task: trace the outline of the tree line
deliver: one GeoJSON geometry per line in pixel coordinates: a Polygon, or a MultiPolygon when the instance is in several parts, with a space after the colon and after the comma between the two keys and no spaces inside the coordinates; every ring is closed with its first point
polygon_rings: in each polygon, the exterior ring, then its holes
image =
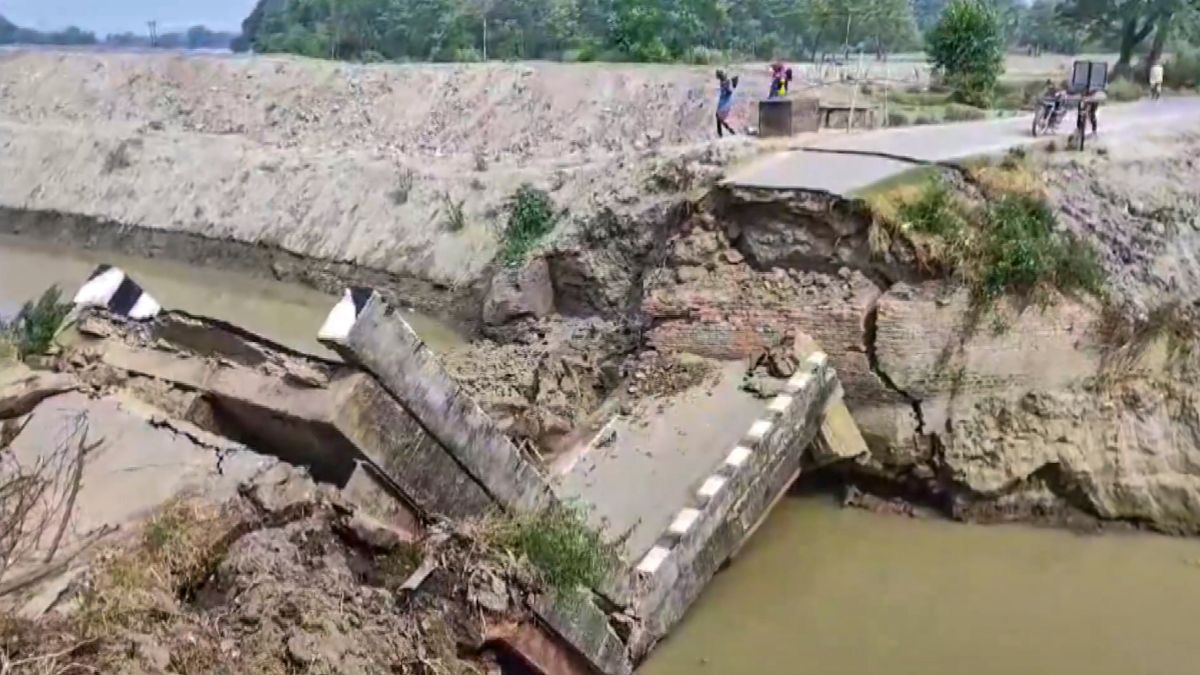
{"type": "Polygon", "coordinates": [[[214,31],[202,25],[193,26],[185,31],[171,32],[160,34],[152,41],[149,35],[130,32],[106,35],[102,40],[92,32],[73,26],[57,31],[41,31],[20,27],[0,15],[0,44],[84,46],[103,44],[107,45],[191,49],[222,49],[229,48],[238,35],[230,32],[214,31]]]}
{"type": "MultiPolygon", "coordinates": [[[[484,59],[538,59],[708,62],[736,58],[801,58],[815,60],[862,51],[883,58],[891,52],[924,49],[925,39],[941,18],[948,0],[260,0],[244,25],[235,49],[295,53],[313,57],[358,60],[470,61],[484,59]]],[[[1152,57],[1159,55],[1170,41],[1195,40],[1199,0],[1035,0],[1028,6],[1021,0],[980,0],[996,17],[1004,47],[1075,54],[1082,49],[1119,51],[1118,70],[1127,69],[1137,51],[1150,39],[1152,57]]]]}
{"type": "Polygon", "coordinates": [[[340,59],[464,61],[484,59],[536,59],[665,61],[680,60],[707,62],[732,54],[763,59],[778,56],[815,58],[862,48],[879,55],[920,48],[921,40],[910,0],[533,0],[261,0],[243,26],[242,48],[263,52],[291,52],[309,56],[340,59]]]}

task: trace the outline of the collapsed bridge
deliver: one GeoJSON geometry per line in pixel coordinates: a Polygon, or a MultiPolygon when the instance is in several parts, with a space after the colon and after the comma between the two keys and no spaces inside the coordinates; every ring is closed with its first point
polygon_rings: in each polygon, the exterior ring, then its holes
{"type": "Polygon", "coordinates": [[[826,355],[809,341],[777,395],[763,403],[740,389],[734,366],[708,391],[666,401],[657,416],[642,426],[618,412],[571,455],[547,466],[520,450],[440,364],[437,355],[378,292],[352,288],[332,310],[318,337],[341,357],[341,362],[296,352],[230,324],[177,311],[159,311],[151,295],[113,268],[100,270],[80,291],[79,343],[72,348],[103,367],[165,384],[183,393],[175,413],[183,422],[308,469],[317,481],[333,484],[375,516],[400,528],[417,529],[441,519],[468,519],[498,511],[526,515],[568,504],[582,504],[613,545],[611,573],[580,602],[548,596],[533,603],[534,623],[502,637],[536,671],[549,674],[576,672],[628,673],[678,623],[713,575],[735,555],[806,464],[865,452],[865,445],[842,401],[842,389],[826,355]],[[143,308],[136,319],[128,315],[133,307],[143,308]]]}

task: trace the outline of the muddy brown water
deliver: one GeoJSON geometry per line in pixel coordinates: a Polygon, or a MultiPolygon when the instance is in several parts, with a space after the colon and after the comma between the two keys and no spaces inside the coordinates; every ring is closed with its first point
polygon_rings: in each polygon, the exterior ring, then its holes
{"type": "MultiPolygon", "coordinates": [[[[22,303],[39,295],[52,284],[58,284],[68,300],[99,264],[106,263],[120,267],[161,303],[164,307],[227,321],[292,348],[325,357],[333,357],[332,353],[316,341],[316,333],[338,298],[309,288],[226,270],[208,269],[163,259],[151,259],[91,250],[76,250],[57,245],[29,241],[8,235],[0,235],[0,317],[16,313],[22,303]]],[[[447,349],[461,345],[464,341],[451,327],[430,317],[414,312],[403,312],[405,317],[426,342],[436,349],[447,349]]]]}
{"type": "Polygon", "coordinates": [[[1161,675],[1193,673],[1200,669],[1200,640],[1196,638],[1195,609],[1200,606],[1200,541],[1145,534],[1079,535],[1064,531],[1018,526],[984,526],[886,516],[839,507],[826,498],[793,497],[783,500],[732,565],[716,577],[673,635],[657,649],[637,675],[1092,675],[1161,675]]]}

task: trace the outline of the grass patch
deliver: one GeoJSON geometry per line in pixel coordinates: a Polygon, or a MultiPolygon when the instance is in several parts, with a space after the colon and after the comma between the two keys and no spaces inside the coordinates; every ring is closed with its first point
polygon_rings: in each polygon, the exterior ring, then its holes
{"type": "Polygon", "coordinates": [[[916,90],[903,90],[899,91],[888,91],[888,97],[889,103],[919,107],[931,107],[942,106],[950,102],[951,93],[945,92],[922,91],[916,90]]]}
{"type": "Polygon", "coordinates": [[[37,301],[26,302],[15,318],[8,322],[0,322],[0,357],[6,356],[20,358],[47,352],[50,348],[65,319],[72,309],[72,303],[62,301],[61,289],[56,284],[44,291],[37,301]]]}
{"type": "Polygon", "coordinates": [[[399,174],[397,178],[396,187],[388,193],[393,205],[400,206],[406,204],[411,196],[415,181],[415,173],[410,169],[404,169],[399,174]]]}
{"type": "Polygon", "coordinates": [[[507,203],[508,219],[503,235],[501,257],[504,264],[510,267],[519,267],[524,264],[529,254],[556,225],[558,216],[549,194],[528,184],[520,186],[507,203]]]}
{"type": "Polygon", "coordinates": [[[1109,84],[1106,91],[1109,98],[1117,102],[1124,102],[1135,101],[1143,97],[1145,92],[1139,84],[1128,78],[1121,78],[1113,81],[1109,84]]]}
{"type": "Polygon", "coordinates": [[[986,303],[1006,295],[1043,298],[1045,290],[1054,289],[1064,293],[1083,292],[1101,296],[1105,280],[1096,250],[1070,233],[1061,231],[1051,206],[1037,190],[1026,189],[1025,178],[1000,178],[1007,173],[1021,176],[1026,166],[1023,161],[1007,169],[1003,165],[988,168],[992,187],[984,188],[984,203],[972,206],[939,176],[918,185],[902,185],[867,199],[877,220],[872,232],[872,248],[878,253],[888,250],[897,239],[907,243],[920,267],[926,271],[960,278],[971,290],[976,301],[986,303]]]}
{"type": "Polygon", "coordinates": [[[98,563],[79,599],[78,620],[80,628],[86,637],[103,637],[117,630],[145,630],[176,610],[178,599],[203,581],[210,573],[223,552],[220,545],[229,531],[230,521],[220,510],[182,502],[171,502],[145,524],[138,545],[109,554],[98,563]]]}
{"type": "Polygon", "coordinates": [[[988,160],[970,162],[966,167],[972,180],[982,191],[985,197],[997,197],[1009,194],[1019,194],[1037,197],[1044,197],[1044,183],[1030,162],[1027,153],[1022,147],[1010,149],[998,163],[988,160]]]}
{"type": "Polygon", "coordinates": [[[1001,197],[986,208],[985,223],[977,244],[968,247],[969,255],[965,262],[977,296],[991,300],[1007,294],[1030,295],[1046,285],[1064,292],[1083,291],[1099,295],[1103,286],[1103,274],[1095,251],[1073,235],[1056,231],[1056,217],[1045,200],[1026,194],[1009,194],[1001,197]]]}
{"type": "Polygon", "coordinates": [[[527,559],[548,585],[560,592],[567,593],[584,588],[593,588],[601,585],[610,571],[610,562],[613,558],[611,549],[602,539],[600,533],[587,524],[585,511],[579,506],[558,506],[536,515],[524,516],[501,522],[493,528],[490,538],[493,544],[510,552],[517,557],[527,559]]]}
{"type": "Polygon", "coordinates": [[[946,106],[944,114],[944,119],[949,122],[970,121],[984,120],[988,117],[987,111],[970,105],[959,103],[952,103],[946,106]]]}
{"type": "Polygon", "coordinates": [[[944,181],[936,180],[927,184],[925,188],[918,193],[915,199],[901,203],[897,209],[898,216],[916,232],[949,238],[960,237],[966,223],[956,196],[951,191],[944,181]]]}
{"type": "Polygon", "coordinates": [[[464,210],[465,199],[455,200],[449,192],[450,191],[446,191],[441,194],[442,204],[443,227],[448,231],[453,232],[458,232],[464,229],[466,222],[464,210]]]}

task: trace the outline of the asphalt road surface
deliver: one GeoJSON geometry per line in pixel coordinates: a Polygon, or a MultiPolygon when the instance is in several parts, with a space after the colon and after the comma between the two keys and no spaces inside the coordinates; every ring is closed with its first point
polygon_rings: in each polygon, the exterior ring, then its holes
{"type": "MultiPolygon", "coordinates": [[[[725,180],[726,184],[743,187],[817,190],[846,195],[913,167],[912,163],[879,157],[827,153],[818,150],[861,151],[904,156],[926,161],[948,161],[973,156],[999,153],[1015,146],[1031,144],[1039,140],[1031,135],[1031,113],[1010,118],[942,125],[909,127],[850,134],[827,131],[817,136],[802,150],[787,151],[765,157],[734,172],[725,180]]],[[[1107,104],[1099,110],[1099,141],[1105,141],[1138,133],[1191,125],[1200,128],[1200,97],[1177,97],[1126,104],[1107,104]]],[[[1056,134],[1063,143],[1074,128],[1075,117],[1069,112],[1056,134]]]]}

